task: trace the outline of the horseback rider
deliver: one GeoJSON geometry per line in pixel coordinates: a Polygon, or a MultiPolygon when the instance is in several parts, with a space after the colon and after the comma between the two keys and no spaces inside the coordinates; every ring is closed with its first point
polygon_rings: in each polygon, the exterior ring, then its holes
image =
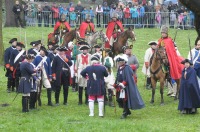
{"type": "Polygon", "coordinates": [[[93,23],[91,21],[91,15],[90,14],[86,14],[85,19],[86,20],[82,22],[79,29],[80,37],[84,39],[87,37],[85,36],[90,36],[91,34],[95,32],[95,27],[93,23]]]}
{"type": "Polygon", "coordinates": [[[115,11],[112,15],[112,21],[109,22],[107,27],[106,34],[109,40],[109,41],[105,43],[105,48],[110,48],[116,40],[117,36],[122,32],[124,32],[124,28],[121,21],[119,20],[118,19],[118,15],[115,11]]]}
{"type": "Polygon", "coordinates": [[[57,37],[57,34],[59,38],[59,42],[61,42],[63,37],[65,36],[63,35],[70,31],[70,26],[68,22],[66,20],[66,15],[64,14],[62,14],[59,21],[57,21],[55,26],[54,27],[54,33],[57,37]]]}
{"type": "Polygon", "coordinates": [[[169,71],[171,78],[175,79],[179,79],[181,78],[182,68],[183,70],[183,65],[181,64],[182,58],[177,55],[173,40],[168,36],[168,27],[164,25],[161,28],[161,37],[158,41],[158,46],[161,46],[165,48],[169,63],[169,69],[170,67],[169,71]]]}

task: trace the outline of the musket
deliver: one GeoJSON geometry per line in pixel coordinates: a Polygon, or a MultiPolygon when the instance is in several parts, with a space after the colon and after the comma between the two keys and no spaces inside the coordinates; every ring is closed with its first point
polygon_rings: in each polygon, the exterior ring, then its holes
{"type": "Polygon", "coordinates": [[[189,44],[190,56],[192,63],[193,61],[192,57],[193,58],[192,56],[191,47],[190,36],[190,32],[188,35],[189,44]]]}
{"type": "Polygon", "coordinates": [[[26,56],[28,53],[27,46],[27,42],[26,31],[25,32],[25,44],[26,56]]]}

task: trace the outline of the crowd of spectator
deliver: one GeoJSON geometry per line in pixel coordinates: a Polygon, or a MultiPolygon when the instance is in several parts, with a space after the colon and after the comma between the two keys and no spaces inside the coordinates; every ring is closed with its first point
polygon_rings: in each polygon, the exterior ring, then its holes
{"type": "Polygon", "coordinates": [[[97,27],[106,27],[112,16],[113,12],[117,12],[119,18],[123,23],[125,27],[131,26],[138,27],[148,27],[150,28],[155,27],[159,27],[164,24],[165,25],[170,25],[170,27],[175,28],[175,26],[179,28],[185,28],[188,24],[192,27],[194,27],[194,14],[190,11],[186,9],[182,6],[178,6],[178,4],[173,4],[171,1],[167,6],[163,5],[155,6],[153,0],[148,2],[144,1],[146,2],[140,1],[142,2],[128,3],[125,5],[121,3],[113,4],[108,6],[107,2],[103,2],[102,5],[98,5],[95,7],[89,6],[83,7],[80,1],[75,5],[75,4],[71,2],[68,4],[57,4],[55,3],[51,4],[45,1],[44,4],[29,3],[23,6],[27,26],[36,26],[37,23],[40,28],[43,24],[45,27],[54,26],[56,22],[59,18],[61,14],[65,14],[67,20],[70,24],[70,26],[74,27],[79,25],[85,18],[85,14],[90,14],[92,23],[93,21],[97,27]]]}

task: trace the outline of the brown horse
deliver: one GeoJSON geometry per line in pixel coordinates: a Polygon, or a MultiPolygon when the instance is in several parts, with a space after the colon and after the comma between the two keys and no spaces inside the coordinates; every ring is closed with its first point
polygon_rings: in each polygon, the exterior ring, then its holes
{"type": "MultiPolygon", "coordinates": [[[[74,40],[75,38],[76,40],[77,34],[77,30],[76,29],[72,30],[68,32],[65,34],[64,33],[63,42],[61,45],[62,46],[67,46],[65,47],[69,46],[67,45],[69,42],[74,40]]],[[[59,43],[59,39],[58,36],[53,33],[50,33],[48,36],[48,41],[46,42],[50,43],[57,44],[59,43]]]]}
{"type": "MultiPolygon", "coordinates": [[[[152,54],[150,69],[151,78],[152,90],[152,96],[151,101],[152,105],[154,103],[154,99],[156,84],[159,79],[160,83],[160,87],[161,101],[161,105],[165,104],[164,103],[163,93],[164,85],[165,80],[169,78],[167,78],[167,73],[165,73],[163,69],[165,68],[163,67],[169,64],[167,56],[165,49],[161,46],[159,46],[155,51],[153,55],[152,54]]],[[[177,84],[177,92],[175,98],[176,100],[177,98],[180,86],[180,79],[176,80],[175,80],[177,84]]]]}
{"type": "Polygon", "coordinates": [[[62,46],[64,46],[68,47],[68,44],[69,42],[75,40],[73,39],[77,39],[77,31],[78,31],[75,27],[75,29],[70,31],[65,34],[62,46]]]}
{"type": "Polygon", "coordinates": [[[113,48],[112,49],[114,57],[115,56],[119,54],[119,53],[123,53],[123,51],[122,47],[126,45],[129,38],[131,38],[133,42],[134,41],[136,40],[135,34],[132,28],[127,28],[129,29],[125,31],[118,36],[116,42],[113,43],[113,48]]]}

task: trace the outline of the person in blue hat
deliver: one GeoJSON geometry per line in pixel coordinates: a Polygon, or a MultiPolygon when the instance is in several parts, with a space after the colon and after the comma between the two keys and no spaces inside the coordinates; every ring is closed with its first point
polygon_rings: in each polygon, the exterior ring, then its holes
{"type": "Polygon", "coordinates": [[[32,49],[31,47],[28,51],[28,54],[33,54],[35,56],[39,54],[39,46],[37,45],[39,45],[38,41],[33,41],[29,44],[32,45],[32,49]]]}
{"type": "Polygon", "coordinates": [[[178,111],[179,109],[182,114],[193,114],[197,112],[197,108],[200,108],[200,92],[199,85],[197,79],[196,73],[193,67],[192,68],[193,63],[188,59],[186,59],[180,63],[184,64],[184,68],[182,72],[181,81],[180,89],[179,94],[179,98],[178,111]]]}
{"type": "Polygon", "coordinates": [[[16,49],[17,39],[18,38],[13,38],[8,42],[12,45],[6,49],[4,53],[4,62],[6,70],[6,72],[5,76],[8,78],[7,83],[7,92],[11,92],[11,88],[12,86],[12,91],[14,91],[15,83],[14,83],[15,81],[13,77],[12,76],[12,71],[10,69],[10,57],[12,52],[16,49]]]}

